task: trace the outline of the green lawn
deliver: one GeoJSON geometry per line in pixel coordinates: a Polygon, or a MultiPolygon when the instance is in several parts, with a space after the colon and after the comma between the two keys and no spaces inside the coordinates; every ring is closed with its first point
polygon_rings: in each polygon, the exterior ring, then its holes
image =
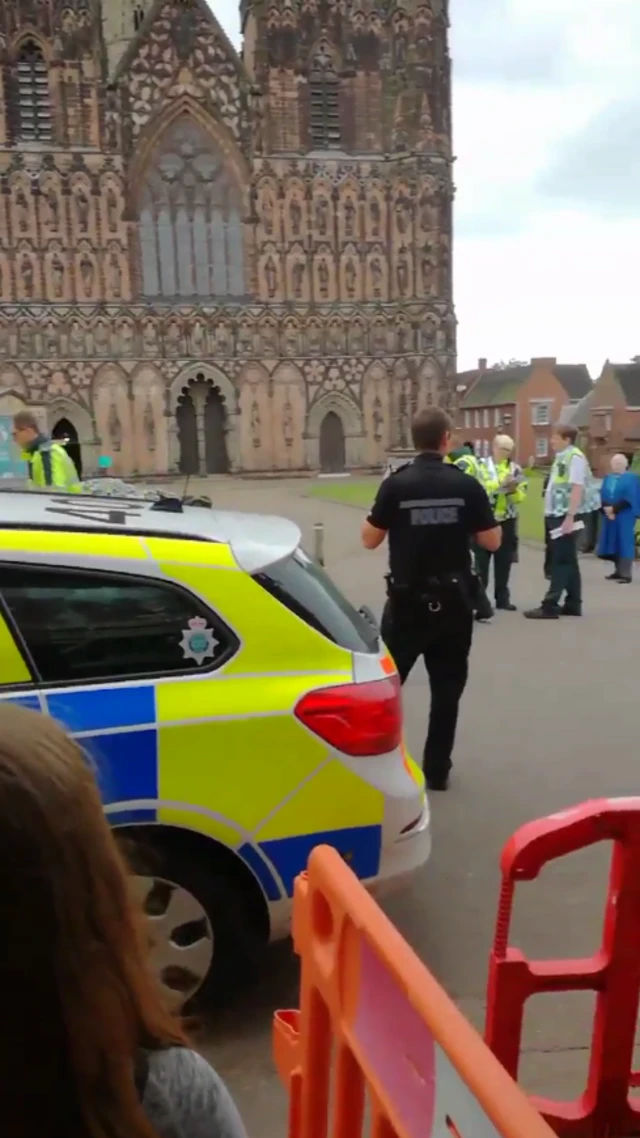
{"type": "MultiPolygon", "coordinates": [[[[359,479],[350,478],[318,481],[312,484],[308,492],[309,496],[368,509],[373,500],[380,480],[377,476],[359,479]]],[[[529,492],[520,510],[519,534],[522,539],[542,542],[544,538],[542,476],[535,472],[529,479],[529,492]]]]}

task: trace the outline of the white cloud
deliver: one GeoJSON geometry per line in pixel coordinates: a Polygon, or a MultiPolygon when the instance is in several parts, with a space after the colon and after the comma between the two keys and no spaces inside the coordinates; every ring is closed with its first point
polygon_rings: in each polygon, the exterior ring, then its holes
{"type": "MultiPolygon", "coordinates": [[[[601,124],[617,120],[612,106],[638,101],[637,75],[640,68],[640,0],[454,0],[450,0],[454,70],[454,134],[456,197],[455,296],[459,325],[459,366],[472,367],[478,357],[501,358],[555,355],[564,362],[586,362],[596,375],[606,357],[623,360],[640,351],[637,311],[640,297],[640,194],[638,149],[625,166],[626,148],[639,131],[617,116],[623,130],[613,140],[601,124]],[[627,220],[603,216],[603,206],[594,199],[604,186],[608,195],[619,196],[630,216],[636,193],[639,207],[627,220]],[[617,154],[620,159],[612,177],[606,173],[617,154]]],[[[235,45],[240,43],[237,0],[212,0],[212,8],[235,45]]]]}

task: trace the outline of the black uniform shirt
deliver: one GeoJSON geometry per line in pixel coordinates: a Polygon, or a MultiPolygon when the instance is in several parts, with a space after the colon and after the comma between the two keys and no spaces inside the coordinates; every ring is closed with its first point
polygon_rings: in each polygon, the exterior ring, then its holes
{"type": "Polygon", "coordinates": [[[487,494],[479,482],[452,465],[443,462],[440,454],[424,453],[383,480],[367,520],[376,528],[388,531],[390,571],[397,584],[415,585],[428,576],[455,572],[468,573],[471,568],[469,538],[473,534],[495,528],[496,524],[487,494]]]}

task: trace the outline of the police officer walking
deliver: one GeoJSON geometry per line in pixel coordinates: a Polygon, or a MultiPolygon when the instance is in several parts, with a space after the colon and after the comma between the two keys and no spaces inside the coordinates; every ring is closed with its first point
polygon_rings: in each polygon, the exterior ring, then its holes
{"type": "Polygon", "coordinates": [[[487,494],[479,481],[443,461],[451,446],[451,420],[441,409],[430,409],[419,412],[412,422],[412,438],[418,456],[382,481],[368,519],[363,523],[362,542],[366,549],[375,549],[389,536],[389,575],[381,631],[403,684],[420,654],[424,660],[431,686],[431,709],[422,765],[429,790],[447,790],[461,695],[466,685],[473,628],[474,584],[470,551],[470,540],[492,553],[500,546],[501,530],[496,524],[487,494]]]}
{"type": "Polygon", "coordinates": [[[43,434],[33,413],[23,409],[15,414],[13,420],[13,438],[21,450],[23,459],[28,463],[29,489],[50,489],[76,493],[81,491],[78,475],[75,465],[64,446],[43,434]]]}

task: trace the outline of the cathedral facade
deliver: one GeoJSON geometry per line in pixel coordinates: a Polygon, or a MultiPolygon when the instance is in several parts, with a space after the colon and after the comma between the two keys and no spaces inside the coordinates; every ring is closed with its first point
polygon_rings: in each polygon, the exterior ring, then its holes
{"type": "Polygon", "coordinates": [[[375,466],[391,448],[406,446],[412,410],[449,401],[455,374],[455,318],[451,299],[452,175],[447,0],[242,0],[243,52],[236,53],[205,0],[1,0],[0,28],[0,413],[31,405],[53,435],[71,437],[86,475],[107,455],[117,474],[268,472],[375,466]]]}

